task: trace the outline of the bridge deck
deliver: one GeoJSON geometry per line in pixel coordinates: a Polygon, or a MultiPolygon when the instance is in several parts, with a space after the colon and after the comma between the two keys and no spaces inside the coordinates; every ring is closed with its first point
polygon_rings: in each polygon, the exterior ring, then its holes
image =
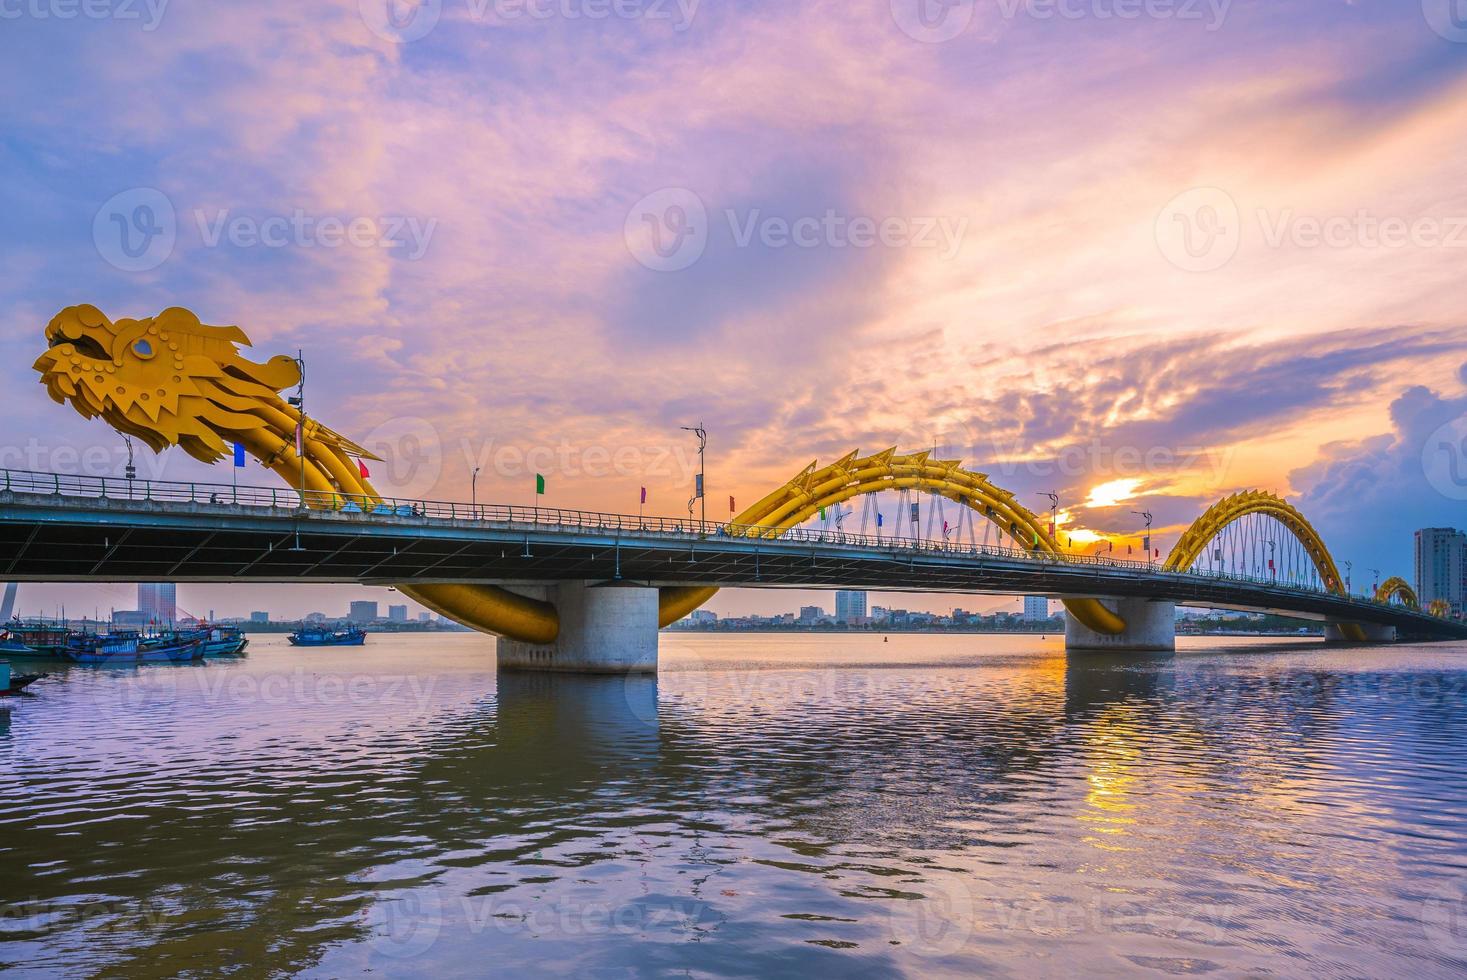
{"type": "Polygon", "coordinates": [[[1276,583],[1189,572],[1163,572],[1145,563],[1087,558],[1057,559],[1005,548],[950,547],[941,543],[822,532],[793,532],[777,540],[737,536],[725,526],[566,511],[459,505],[445,514],[438,506],[394,505],[379,513],[299,510],[296,493],[263,490],[270,498],[220,502],[219,488],[192,489],[187,499],[149,499],[83,494],[66,487],[0,489],[0,580],[39,582],[111,581],[394,583],[422,584],[448,582],[525,583],[573,580],[619,580],[657,585],[846,588],[888,591],[1155,598],[1185,605],[1279,612],[1305,618],[1395,626],[1411,636],[1467,639],[1467,626],[1400,607],[1276,583]]]}

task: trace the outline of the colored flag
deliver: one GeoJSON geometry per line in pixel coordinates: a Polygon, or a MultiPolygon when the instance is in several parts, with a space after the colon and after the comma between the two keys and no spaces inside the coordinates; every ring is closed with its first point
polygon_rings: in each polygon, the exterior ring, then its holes
{"type": "Polygon", "coordinates": [[[911,523],[916,524],[920,523],[919,510],[919,504],[914,502],[910,506],[910,519],[911,523]]]}
{"type": "Polygon", "coordinates": [[[234,467],[241,468],[245,467],[245,449],[242,443],[236,442],[233,445],[233,463],[234,467]]]}
{"type": "Polygon", "coordinates": [[[949,525],[948,521],[944,520],[943,523],[943,533],[945,537],[949,532],[949,525]]]}
{"type": "Polygon", "coordinates": [[[365,463],[362,459],[358,458],[357,462],[358,462],[359,475],[363,478],[370,478],[370,473],[365,463]]]}
{"type": "Polygon", "coordinates": [[[1143,536],[1143,549],[1149,553],[1152,550],[1151,545],[1151,539],[1149,534],[1143,536]]]}
{"type": "Polygon", "coordinates": [[[1129,544],[1128,545],[1128,555],[1132,555],[1133,553],[1133,546],[1129,544]]]}
{"type": "Polygon", "coordinates": [[[1160,553],[1159,549],[1155,549],[1155,551],[1154,556],[1158,558],[1160,557],[1160,553]]]}
{"type": "Polygon", "coordinates": [[[881,513],[877,511],[876,518],[876,526],[879,528],[883,526],[883,517],[881,513]]]}
{"type": "Polygon", "coordinates": [[[695,476],[695,499],[699,499],[704,497],[704,490],[703,475],[700,473],[695,476]]]}
{"type": "Polygon", "coordinates": [[[736,511],[735,497],[731,495],[729,497],[729,510],[730,514],[734,514],[736,511]]]}
{"type": "Polygon", "coordinates": [[[823,506],[819,508],[819,517],[822,521],[826,519],[826,510],[823,506]]]}
{"type": "Polygon", "coordinates": [[[535,491],[537,495],[544,495],[546,491],[546,486],[545,477],[537,472],[536,477],[535,491]]]}
{"type": "Polygon", "coordinates": [[[302,418],[298,423],[296,429],[296,452],[298,456],[304,456],[303,441],[303,425],[304,419],[302,418]]]}
{"type": "Polygon", "coordinates": [[[1056,526],[1055,522],[1051,521],[1048,525],[1048,531],[1051,538],[1055,537],[1056,531],[1056,526]]]}
{"type": "Polygon", "coordinates": [[[644,486],[640,488],[640,503],[644,505],[647,501],[647,488],[644,486]]]}

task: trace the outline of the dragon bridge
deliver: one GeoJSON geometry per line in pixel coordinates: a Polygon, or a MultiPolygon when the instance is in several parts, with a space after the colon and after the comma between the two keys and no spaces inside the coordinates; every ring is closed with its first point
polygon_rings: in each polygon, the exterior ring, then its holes
{"type": "MultiPolygon", "coordinates": [[[[150,318],[109,320],[97,307],[85,304],[62,309],[46,328],[47,349],[34,363],[51,397],[88,418],[98,417],[158,452],[175,445],[207,464],[223,459],[234,442],[300,492],[305,506],[340,506],[345,497],[381,502],[358,460],[377,458],[364,448],[302,413],[280,394],[302,380],[296,360],[280,355],[258,364],[239,353],[251,341],[239,327],[204,325],[194,313],[174,306],[150,318]]],[[[1044,522],[986,476],[925,452],[902,454],[894,447],[864,457],[855,451],[823,467],[815,462],[729,522],[728,534],[774,539],[817,514],[858,496],[896,490],[936,495],[967,507],[1031,553],[1061,561],[1068,557],[1044,522]]],[[[1284,526],[1328,592],[1346,593],[1340,573],[1319,535],[1298,510],[1273,494],[1254,491],[1232,495],[1210,508],[1182,536],[1162,567],[1181,572],[1209,559],[1209,546],[1226,539],[1245,518],[1259,514],[1284,526]]],[[[556,605],[483,583],[400,586],[400,592],[447,617],[480,630],[530,644],[552,644],[561,630],[556,605]]],[[[1096,598],[1065,598],[1064,605],[1074,619],[1096,633],[1116,637],[1127,630],[1127,620],[1096,598]]],[[[659,589],[656,620],[665,627],[706,603],[718,590],[712,587],[682,586],[659,589]]],[[[1391,595],[1415,602],[1408,586],[1395,578],[1391,595]]]]}

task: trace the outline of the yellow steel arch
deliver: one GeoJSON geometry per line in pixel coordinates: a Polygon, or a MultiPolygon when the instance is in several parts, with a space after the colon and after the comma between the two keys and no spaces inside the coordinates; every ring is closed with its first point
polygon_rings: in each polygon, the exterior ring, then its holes
{"type": "Polygon", "coordinates": [[[1451,609],[1450,605],[1446,600],[1440,599],[1434,599],[1427,605],[1427,612],[1431,615],[1440,618],[1446,618],[1450,615],[1451,609]]]}
{"type": "MultiPolygon", "coordinates": [[[[855,497],[883,491],[908,489],[936,494],[968,507],[1010,534],[1024,549],[1061,558],[1065,555],[1042,521],[1016,500],[1013,494],[989,482],[987,475],[962,469],[960,461],[934,459],[929,451],[900,455],[894,447],[864,458],[855,450],[825,468],[812,461],[800,474],[733,519],[734,533],[752,537],[774,538],[822,511],[855,497]]],[[[1096,632],[1114,636],[1124,631],[1126,622],[1096,599],[1064,599],[1065,606],[1074,617],[1096,632]]],[[[712,588],[664,590],[662,611],[665,625],[694,610],[717,592],[712,588]]]]}
{"type": "MultiPolygon", "coordinates": [[[[1262,491],[1255,490],[1236,493],[1216,503],[1190,526],[1170,552],[1163,566],[1168,571],[1182,571],[1191,567],[1217,535],[1228,525],[1244,517],[1255,514],[1267,515],[1280,522],[1302,545],[1328,591],[1340,595],[1347,594],[1344,582],[1336,564],[1318,533],[1299,510],[1278,496],[1262,491]]],[[[1364,643],[1364,633],[1357,624],[1341,624],[1341,629],[1348,639],[1364,643]]]]}
{"type": "Polygon", "coordinates": [[[1388,602],[1394,598],[1399,598],[1408,608],[1420,610],[1419,598],[1412,587],[1402,577],[1394,576],[1381,583],[1375,594],[1375,599],[1380,602],[1388,602]]]}

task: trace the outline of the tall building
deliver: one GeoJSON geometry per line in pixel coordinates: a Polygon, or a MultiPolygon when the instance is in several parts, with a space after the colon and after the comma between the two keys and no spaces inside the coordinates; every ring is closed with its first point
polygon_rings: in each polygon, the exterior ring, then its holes
{"type": "Polygon", "coordinates": [[[867,613],[867,593],[863,591],[850,591],[842,590],[836,592],[835,601],[835,620],[850,624],[860,624],[865,622],[867,613]]]}
{"type": "Polygon", "coordinates": [[[378,603],[374,601],[352,601],[349,607],[348,620],[354,623],[369,623],[378,619],[378,603]]]}
{"type": "Polygon", "coordinates": [[[388,621],[395,622],[405,623],[408,619],[408,607],[405,605],[388,605],[388,621]]]}
{"type": "Polygon", "coordinates": [[[823,608],[818,606],[801,606],[798,618],[801,623],[808,624],[812,624],[817,622],[825,616],[823,608]]]}
{"type": "Polygon", "coordinates": [[[138,588],[138,610],[144,620],[150,622],[171,623],[177,619],[176,585],[172,583],[139,583],[138,588]]]}
{"type": "Polygon", "coordinates": [[[1415,591],[1422,604],[1427,605],[1438,599],[1447,601],[1455,614],[1467,611],[1467,533],[1451,528],[1426,528],[1415,532],[1415,591]]]}
{"type": "Polygon", "coordinates": [[[249,618],[249,622],[257,624],[264,624],[269,622],[269,615],[268,611],[251,611],[249,618]]]}
{"type": "Polygon", "coordinates": [[[1041,596],[1025,596],[1024,603],[1023,621],[1028,622],[1039,622],[1046,621],[1050,618],[1049,603],[1048,598],[1041,596]]]}

